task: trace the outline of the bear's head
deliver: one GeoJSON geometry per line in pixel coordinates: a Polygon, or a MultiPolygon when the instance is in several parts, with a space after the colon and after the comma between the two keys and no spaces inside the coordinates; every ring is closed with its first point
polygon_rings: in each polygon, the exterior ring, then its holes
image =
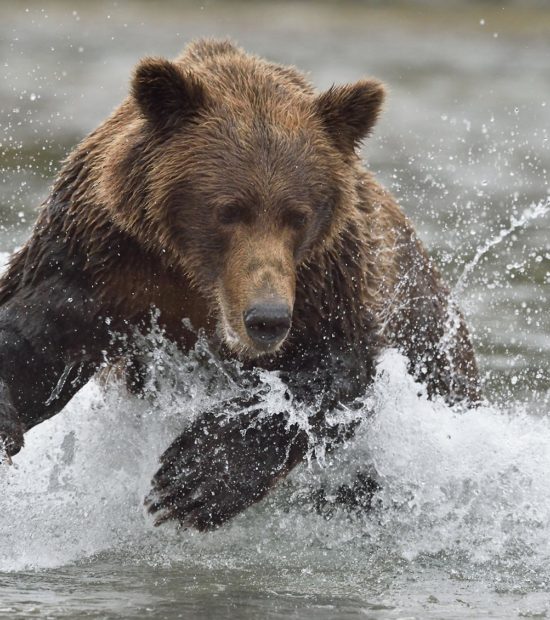
{"type": "Polygon", "coordinates": [[[248,55],[227,43],[211,43],[197,45],[175,61],[150,58],[139,63],[133,78],[130,100],[118,121],[121,130],[105,163],[104,191],[112,207],[113,219],[151,250],[164,253],[170,263],[178,265],[207,299],[220,321],[227,345],[246,358],[275,351],[282,345],[291,327],[298,267],[306,260],[315,260],[316,253],[328,250],[355,208],[358,159],[355,148],[374,126],[385,94],[382,85],[374,80],[364,80],[316,94],[298,72],[248,55]]]}

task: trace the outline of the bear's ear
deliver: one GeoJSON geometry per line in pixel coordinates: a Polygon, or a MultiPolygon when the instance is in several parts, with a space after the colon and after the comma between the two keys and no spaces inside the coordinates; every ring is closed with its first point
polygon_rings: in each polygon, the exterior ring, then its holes
{"type": "Polygon", "coordinates": [[[204,89],[198,80],[189,74],[185,74],[176,64],[168,60],[160,58],[144,58],[135,70],[131,85],[131,93],[141,112],[148,120],[159,126],[175,126],[192,117],[201,107],[204,103],[205,97],[204,89]]]}
{"type": "Polygon", "coordinates": [[[385,96],[385,89],[381,82],[374,80],[362,80],[353,84],[341,86],[334,86],[316,98],[316,111],[322,118],[325,128],[339,147],[346,151],[352,150],[370,133],[378,118],[385,96]]]}

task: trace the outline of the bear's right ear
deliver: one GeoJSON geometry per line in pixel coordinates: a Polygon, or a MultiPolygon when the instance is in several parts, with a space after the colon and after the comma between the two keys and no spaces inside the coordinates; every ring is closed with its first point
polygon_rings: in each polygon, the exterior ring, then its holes
{"type": "Polygon", "coordinates": [[[135,70],[131,85],[131,93],[141,112],[148,120],[161,127],[175,126],[192,117],[205,102],[205,92],[199,81],[189,74],[185,74],[176,64],[168,60],[160,58],[144,58],[135,70]]]}

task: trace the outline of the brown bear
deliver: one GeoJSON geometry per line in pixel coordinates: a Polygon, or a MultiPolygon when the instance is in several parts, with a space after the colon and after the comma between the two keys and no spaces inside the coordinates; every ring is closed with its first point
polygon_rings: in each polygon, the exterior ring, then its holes
{"type": "Polygon", "coordinates": [[[409,359],[411,372],[430,392],[453,402],[475,403],[479,398],[478,374],[467,328],[408,220],[391,197],[364,168],[357,153],[360,142],[373,130],[384,98],[384,87],[376,80],[365,80],[317,93],[299,71],[249,55],[228,41],[201,40],[191,44],[175,61],[149,57],[139,63],[133,76],[130,95],[66,160],[26,245],[14,256],[0,283],[0,435],[5,458],[21,450],[24,432],[60,411],[105,362],[115,364],[134,353],[131,335],[148,328],[153,307],[168,337],[184,350],[194,346],[196,329],[204,330],[223,358],[239,358],[252,378],[256,368],[276,370],[287,387],[287,397],[310,408],[311,433],[290,422],[287,414],[262,415],[262,397],[243,386],[243,396],[204,413],[164,454],[147,503],[159,522],[171,519],[202,530],[218,526],[261,498],[307,454],[315,437],[332,445],[352,435],[354,426],[327,422],[334,408],[359,398],[373,380],[378,352],[385,346],[398,347],[409,359]]]}

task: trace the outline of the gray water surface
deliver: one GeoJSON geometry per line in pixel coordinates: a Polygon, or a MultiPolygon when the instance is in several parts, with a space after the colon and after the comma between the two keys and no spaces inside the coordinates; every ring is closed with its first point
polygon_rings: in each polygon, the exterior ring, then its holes
{"type": "MultiPolygon", "coordinates": [[[[364,8],[354,3],[295,3],[205,4],[125,2],[0,3],[0,249],[7,254],[23,242],[63,156],[125,96],[132,67],[142,55],[175,55],[192,37],[230,35],[251,51],[304,69],[319,88],[373,74],[388,84],[390,95],[384,117],[363,150],[369,166],[396,195],[446,275],[472,327],[489,402],[478,411],[464,413],[424,399],[404,370],[403,360],[393,351],[383,357],[374,391],[366,396],[365,410],[374,404],[377,411],[350,445],[324,462],[302,467],[272,496],[217,532],[203,535],[170,527],[155,529],[141,507],[159,455],[190,418],[231,389],[219,368],[159,347],[152,360],[161,390],[145,401],[129,397],[115,379],[105,387],[91,382],[58,417],[32,430],[14,468],[0,470],[0,617],[105,618],[542,618],[550,616],[550,313],[550,216],[548,212],[550,151],[550,10],[473,4],[465,8],[364,8]],[[307,496],[311,488],[336,486],[350,479],[359,464],[374,464],[382,480],[377,510],[371,515],[317,515],[307,496]]],[[[273,408],[281,405],[276,377],[266,377],[273,408]]]]}

